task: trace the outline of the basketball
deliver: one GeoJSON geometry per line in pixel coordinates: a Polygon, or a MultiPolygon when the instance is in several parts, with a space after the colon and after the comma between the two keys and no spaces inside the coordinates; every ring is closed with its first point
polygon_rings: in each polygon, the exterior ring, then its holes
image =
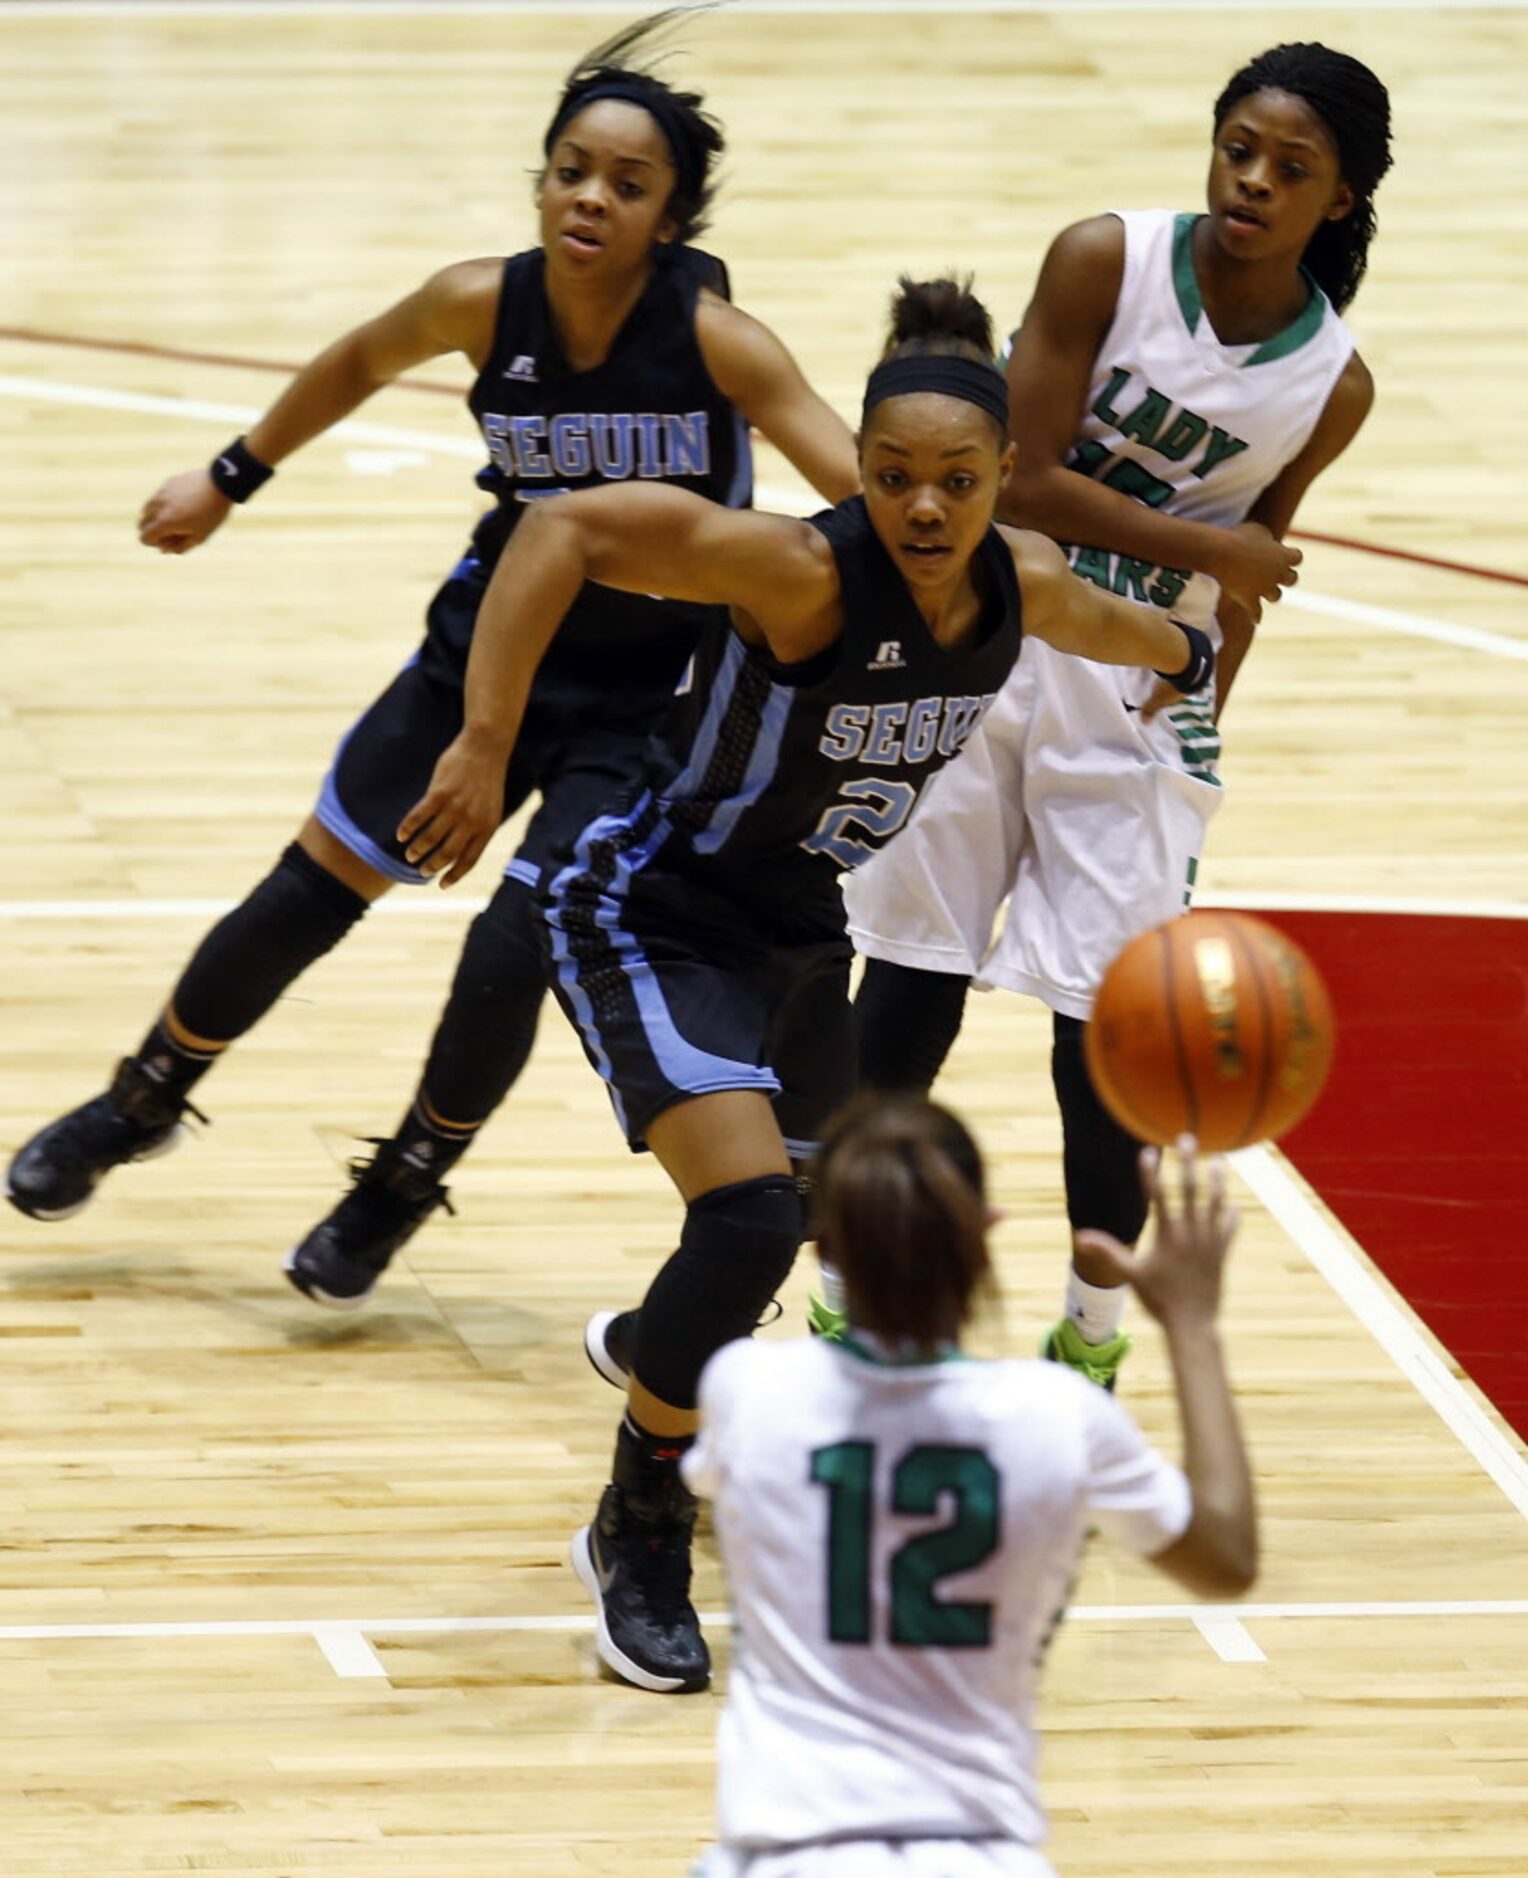
{"type": "Polygon", "coordinates": [[[1326,988],[1307,954],[1275,928],[1244,913],[1203,911],[1172,919],[1138,936],[1119,954],[1104,976],[1084,1038],[1088,1066],[1099,1096],[1121,1125],[1144,1140],[1164,1146],[1190,1132],[1206,1151],[1221,1152],[1280,1136],[1305,1116],[1321,1091],[1333,1057],[1333,1020],[1326,988]]]}

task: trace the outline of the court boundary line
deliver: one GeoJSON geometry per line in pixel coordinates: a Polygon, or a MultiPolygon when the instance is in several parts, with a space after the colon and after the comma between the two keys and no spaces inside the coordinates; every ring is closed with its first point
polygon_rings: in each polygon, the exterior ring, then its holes
{"type": "MultiPolygon", "coordinates": [[[[0,1625],[0,1645],[30,1642],[283,1637],[310,1637],[340,1679],[387,1679],[387,1669],[373,1646],[373,1639],[474,1634],[592,1634],[597,1619],[589,1615],[139,1621],[0,1625]]],[[[1185,1604],[1085,1605],[1068,1607],[1065,1621],[1139,1623],[1192,1628],[1222,1661],[1235,1664],[1258,1663],[1268,1659],[1246,1626],[1262,1622],[1354,1620],[1408,1618],[1528,1616],[1528,1599],[1341,1601],[1185,1604]]],[[[730,1612],[700,1612],[701,1623],[712,1630],[731,1628],[730,1612]]]]}
{"type": "MultiPolygon", "coordinates": [[[[1296,587],[1285,594],[1283,604],[1300,610],[1520,662],[1528,662],[1528,640],[1391,608],[1343,599],[1296,587]]],[[[189,420],[248,425],[260,415],[259,407],[118,390],[0,373],[0,396],[189,420]]],[[[426,452],[481,463],[485,451],[480,440],[345,418],[317,439],[426,452]]],[[[804,499],[794,491],[763,484],[755,492],[765,507],[799,511],[804,499]]]]}
{"type": "Polygon", "coordinates": [[[1524,1520],[1528,1522],[1528,1461],[1498,1409],[1482,1407],[1449,1365],[1408,1303],[1364,1259],[1354,1238],[1319,1209],[1306,1186],[1285,1158],[1265,1143],[1230,1154],[1228,1161],[1290,1240],[1346,1306],[1360,1328],[1372,1337],[1524,1520]]]}
{"type": "MultiPolygon", "coordinates": [[[[156,344],[152,342],[101,338],[0,324],[0,341],[186,363],[291,376],[301,369],[301,362],[282,361],[156,344]]],[[[1528,574],[1482,566],[1392,545],[1303,528],[1290,529],[1289,538],[1416,565],[1451,574],[1528,588],[1528,574]]],[[[388,388],[464,399],[467,388],[405,374],[392,382],[388,388]]]]}

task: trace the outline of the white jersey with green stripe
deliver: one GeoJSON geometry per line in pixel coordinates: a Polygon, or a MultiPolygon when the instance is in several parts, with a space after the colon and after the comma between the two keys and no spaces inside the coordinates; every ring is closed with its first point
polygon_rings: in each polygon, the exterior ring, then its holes
{"type": "Polygon", "coordinates": [[[1184,1475],[1149,1446],[1125,1408],[1074,1371],[1041,1361],[891,1361],[866,1338],[839,1345],[818,1339],[734,1342],[712,1358],[700,1383],[701,1436],[684,1463],[691,1487],[712,1499],[736,1626],[726,1705],[718,1733],[718,1821],[724,1843],[744,1851],[861,1838],[995,1839],[1035,1847],[1046,1833],[1037,1785],[1034,1699],[1045,1648],[1062,1615],[1089,1525],[1138,1553],[1155,1554],[1183,1534],[1191,1512],[1184,1475]]]}
{"type": "MultiPolygon", "coordinates": [[[[1158,211],[1113,211],[1126,232],[1124,272],[1113,321],[1095,359],[1086,407],[1066,465],[1173,516],[1227,527],[1244,521],[1258,497],[1304,447],[1354,349],[1354,338],[1313,279],[1305,308],[1279,334],[1257,344],[1222,344],[1203,310],[1191,257],[1193,214],[1158,211]]],[[[1164,608],[1218,636],[1214,618],[1218,587],[1210,576],[1151,563],[1104,549],[1068,547],[1075,572],[1114,592],[1164,608]]]]}

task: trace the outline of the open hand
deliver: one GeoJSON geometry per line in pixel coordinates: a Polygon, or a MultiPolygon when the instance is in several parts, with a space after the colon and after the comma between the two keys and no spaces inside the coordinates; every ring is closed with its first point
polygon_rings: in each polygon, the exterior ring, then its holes
{"type": "Polygon", "coordinates": [[[1213,1322],[1218,1313],[1224,1264],[1241,1216],[1227,1201],[1224,1158],[1216,1156],[1209,1160],[1208,1192],[1202,1192],[1197,1144],[1190,1135],[1178,1140],[1181,1201],[1175,1206],[1163,1177],[1161,1152],[1145,1148],[1140,1158],[1142,1185],[1152,1210],[1154,1226],[1148,1247],[1133,1251],[1103,1232],[1078,1232],[1077,1239],[1113,1268],[1116,1282],[1129,1282],[1150,1314],[1160,1322],[1179,1315],[1213,1322]]]}

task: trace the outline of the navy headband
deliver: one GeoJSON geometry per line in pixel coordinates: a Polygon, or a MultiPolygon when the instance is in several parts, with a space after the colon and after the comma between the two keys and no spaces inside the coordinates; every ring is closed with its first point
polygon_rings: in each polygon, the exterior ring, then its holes
{"type": "Polygon", "coordinates": [[[884,361],[873,369],[867,383],[862,410],[862,425],[876,405],[888,398],[915,393],[936,393],[974,404],[993,417],[1006,435],[1008,428],[1008,398],[1005,378],[995,365],[955,354],[910,354],[884,361]]]}
{"type": "Polygon", "coordinates": [[[676,191],[687,200],[697,201],[704,187],[708,155],[698,134],[692,113],[667,91],[625,79],[614,78],[595,83],[562,106],[545,135],[544,150],[548,156],[569,121],[595,102],[610,99],[636,104],[654,119],[666,139],[676,171],[676,191]]]}

